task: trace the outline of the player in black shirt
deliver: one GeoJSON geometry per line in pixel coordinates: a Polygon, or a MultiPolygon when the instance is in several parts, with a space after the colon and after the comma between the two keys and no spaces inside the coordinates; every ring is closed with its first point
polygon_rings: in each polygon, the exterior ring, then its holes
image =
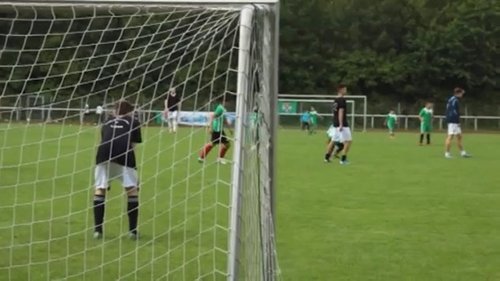
{"type": "Polygon", "coordinates": [[[343,149],[341,153],[341,157],[340,164],[348,164],[347,157],[352,141],[352,135],[349,126],[347,118],[347,104],[345,98],[347,94],[347,87],[341,84],[337,89],[338,96],[335,99],[333,106],[333,126],[337,129],[340,136],[341,141],[343,144],[343,149]]]}
{"type": "Polygon", "coordinates": [[[129,220],[129,235],[133,240],[138,238],[137,228],[138,210],[139,205],[138,196],[138,181],[136,161],[134,150],[135,144],[142,142],[140,124],[133,114],[134,108],[129,102],[122,100],[115,105],[115,113],[102,125],[101,134],[101,141],[97,150],[96,159],[95,177],[94,216],[95,227],[94,232],[94,238],[102,238],[106,191],[109,190],[111,180],[116,179],[120,180],[127,193],[128,202],[127,205],[127,212],[129,220]]]}
{"type": "Polygon", "coordinates": [[[171,88],[168,92],[167,98],[165,100],[165,107],[164,111],[167,121],[169,129],[169,132],[171,132],[175,133],[177,130],[178,122],[177,122],[180,100],[177,94],[176,93],[175,88],[171,88]]]}

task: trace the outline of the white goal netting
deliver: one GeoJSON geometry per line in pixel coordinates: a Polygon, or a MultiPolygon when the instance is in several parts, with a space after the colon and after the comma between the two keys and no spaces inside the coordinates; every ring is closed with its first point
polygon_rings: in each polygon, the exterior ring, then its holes
{"type": "Polygon", "coordinates": [[[235,4],[186,5],[177,1],[145,1],[141,4],[121,4],[117,1],[87,1],[84,5],[75,1],[46,1],[43,5],[34,1],[0,1],[0,254],[0,280],[274,280],[278,279],[272,210],[274,175],[274,136],[276,121],[276,16],[272,2],[250,6],[235,4]],[[102,123],[113,115],[113,105],[123,98],[136,106],[135,115],[141,123],[143,142],[135,148],[140,183],[138,227],[141,238],[135,241],[128,239],[127,197],[119,181],[114,181],[105,199],[104,238],[95,240],[92,235],[94,228],[92,200],[96,149],[100,141],[102,123]],[[201,149],[211,137],[206,125],[220,98],[226,99],[227,117],[233,125],[226,166],[217,161],[220,146],[216,146],[203,163],[197,162],[201,149]],[[164,107],[169,89],[175,89],[180,99],[177,121],[180,126],[176,133],[169,133],[164,107]]]}

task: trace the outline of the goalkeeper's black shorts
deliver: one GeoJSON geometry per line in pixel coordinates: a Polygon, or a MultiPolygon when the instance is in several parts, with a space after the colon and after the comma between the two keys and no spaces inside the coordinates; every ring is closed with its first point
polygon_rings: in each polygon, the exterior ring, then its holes
{"type": "Polygon", "coordinates": [[[213,145],[221,143],[225,144],[229,143],[229,140],[228,140],[224,131],[217,132],[213,131],[211,135],[211,141],[213,145]]]}

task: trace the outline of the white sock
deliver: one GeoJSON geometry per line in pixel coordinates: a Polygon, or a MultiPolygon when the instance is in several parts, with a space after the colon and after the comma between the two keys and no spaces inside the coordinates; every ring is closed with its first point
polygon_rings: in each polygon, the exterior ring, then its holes
{"type": "Polygon", "coordinates": [[[173,132],[176,132],[177,130],[177,121],[173,120],[175,121],[172,121],[173,127],[173,132]]]}

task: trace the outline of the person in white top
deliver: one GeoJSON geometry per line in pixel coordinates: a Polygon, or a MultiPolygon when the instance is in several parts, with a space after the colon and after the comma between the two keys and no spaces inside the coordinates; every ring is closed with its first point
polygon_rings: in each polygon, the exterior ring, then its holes
{"type": "Polygon", "coordinates": [[[176,93],[175,88],[170,88],[168,92],[167,91],[167,96],[164,103],[165,106],[164,113],[168,123],[169,131],[174,133],[177,131],[178,123],[177,121],[179,108],[180,100],[176,93]]]}
{"type": "Polygon", "coordinates": [[[102,119],[104,111],[103,107],[100,105],[99,104],[96,108],[96,124],[100,124],[101,123],[103,119],[102,119]]]}

